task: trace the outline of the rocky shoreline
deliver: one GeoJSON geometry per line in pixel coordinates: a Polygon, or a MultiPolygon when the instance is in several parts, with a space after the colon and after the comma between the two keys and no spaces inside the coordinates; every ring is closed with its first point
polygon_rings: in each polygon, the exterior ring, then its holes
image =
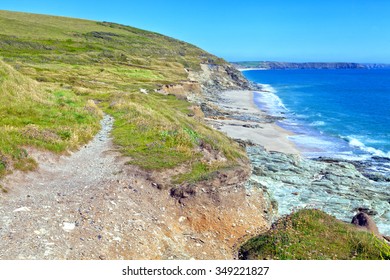
{"type": "Polygon", "coordinates": [[[303,158],[292,142],[288,141],[289,132],[277,126],[274,119],[258,109],[253,107],[253,91],[226,91],[221,94],[219,99],[214,98],[211,103],[214,110],[208,110],[207,119],[212,126],[224,132],[229,136],[246,144],[247,153],[252,163],[252,174],[249,181],[258,185],[268,197],[273,208],[273,214],[268,215],[272,221],[293,211],[305,208],[314,208],[322,210],[350,224],[352,217],[362,209],[371,216],[377,224],[382,234],[390,235],[388,222],[390,218],[389,205],[389,195],[385,188],[366,177],[356,168],[356,164],[338,160],[320,159],[314,160],[303,158]]]}

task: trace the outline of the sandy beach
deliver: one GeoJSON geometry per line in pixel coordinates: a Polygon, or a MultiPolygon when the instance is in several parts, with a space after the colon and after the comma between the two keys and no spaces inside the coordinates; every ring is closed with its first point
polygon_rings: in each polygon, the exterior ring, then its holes
{"type": "Polygon", "coordinates": [[[216,105],[222,109],[226,113],[226,117],[220,118],[208,118],[207,120],[216,128],[226,133],[229,137],[246,141],[251,141],[252,143],[261,145],[268,151],[276,151],[291,154],[301,154],[293,142],[288,139],[288,138],[292,133],[280,127],[270,120],[269,116],[262,111],[254,104],[253,97],[253,91],[225,91],[220,94],[220,99],[216,105]]]}

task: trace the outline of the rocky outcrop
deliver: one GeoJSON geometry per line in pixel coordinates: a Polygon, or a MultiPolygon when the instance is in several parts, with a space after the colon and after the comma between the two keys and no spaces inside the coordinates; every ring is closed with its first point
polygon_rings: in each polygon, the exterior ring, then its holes
{"type": "Polygon", "coordinates": [[[340,161],[326,162],[315,161],[302,158],[297,155],[291,155],[275,152],[267,152],[263,148],[256,146],[247,147],[247,151],[253,165],[253,172],[252,179],[257,181],[278,205],[278,215],[285,215],[294,210],[307,207],[320,209],[335,216],[344,221],[349,221],[356,210],[360,209],[370,213],[375,214],[374,219],[377,223],[379,228],[382,226],[387,227],[383,222],[388,214],[388,193],[363,176],[352,164],[340,161]]]}
{"type": "Polygon", "coordinates": [[[380,236],[378,229],[374,221],[373,220],[367,213],[364,212],[360,212],[354,216],[351,223],[372,233],[378,236],[380,236]]]}
{"type": "Polygon", "coordinates": [[[207,95],[208,94],[214,95],[221,91],[225,90],[234,89],[250,89],[253,87],[247,79],[236,69],[232,65],[228,64],[219,65],[213,64],[201,64],[201,71],[189,71],[189,80],[198,82],[201,86],[203,93],[207,95]]]}
{"type": "Polygon", "coordinates": [[[160,93],[165,94],[172,94],[181,99],[185,99],[190,95],[200,95],[202,91],[200,84],[196,81],[184,81],[182,82],[177,84],[173,84],[163,85],[159,91],[160,93]]]}
{"type": "Polygon", "coordinates": [[[172,94],[179,98],[184,99],[199,104],[207,105],[207,101],[211,99],[213,100],[218,99],[218,95],[221,91],[230,90],[253,89],[258,87],[251,83],[233,66],[227,63],[225,64],[201,64],[198,71],[186,69],[188,73],[188,80],[174,84],[162,85],[158,92],[164,94],[172,94]]]}

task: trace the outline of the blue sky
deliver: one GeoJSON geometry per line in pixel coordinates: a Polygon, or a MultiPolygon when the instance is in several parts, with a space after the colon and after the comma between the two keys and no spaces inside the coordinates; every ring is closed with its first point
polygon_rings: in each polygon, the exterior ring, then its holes
{"type": "Polygon", "coordinates": [[[241,0],[237,1],[203,0],[164,0],[157,1],[149,0],[112,0],[108,1],[98,0],[0,0],[0,9],[66,16],[121,23],[157,32],[189,42],[230,61],[247,60],[307,61],[390,62],[390,1],[384,0],[329,0],[325,1],[289,0],[241,0]]]}

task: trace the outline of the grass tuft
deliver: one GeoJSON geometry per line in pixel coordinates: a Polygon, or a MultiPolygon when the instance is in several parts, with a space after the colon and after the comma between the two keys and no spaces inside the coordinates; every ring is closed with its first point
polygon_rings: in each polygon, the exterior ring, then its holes
{"type": "Polygon", "coordinates": [[[269,259],[292,260],[308,260],[312,259],[323,260],[348,260],[352,259],[369,260],[373,260],[390,259],[389,251],[390,247],[384,241],[380,240],[372,234],[358,230],[352,225],[344,223],[321,211],[312,209],[304,209],[282,218],[266,233],[251,239],[241,246],[239,253],[242,259],[269,259]]]}

